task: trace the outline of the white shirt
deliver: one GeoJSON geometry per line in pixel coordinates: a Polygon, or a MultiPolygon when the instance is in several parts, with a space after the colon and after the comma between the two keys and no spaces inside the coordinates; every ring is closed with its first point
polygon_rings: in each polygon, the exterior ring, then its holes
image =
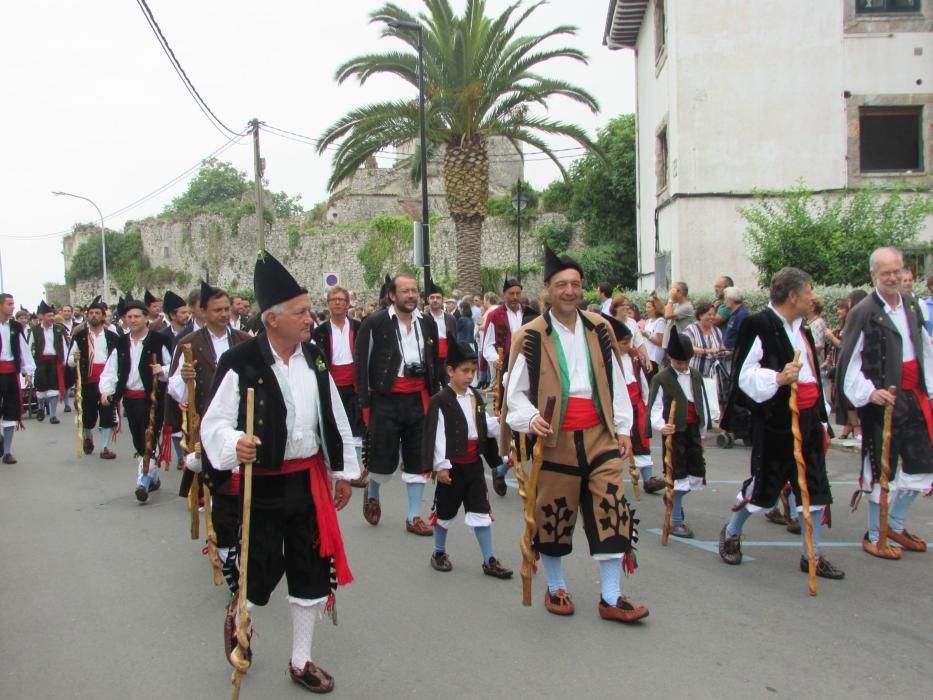
{"type": "MultiPolygon", "coordinates": [[[[869,403],[871,394],[877,387],[862,373],[862,352],[864,345],[864,333],[860,333],[859,337],[853,350],[843,383],[844,394],[857,409],[869,403]]],[[[876,291],[874,293],[883,305],[884,310],[894,324],[902,339],[902,361],[906,362],[917,359],[909,331],[906,312],[902,302],[892,308],[876,291]]],[[[924,380],[928,391],[933,391],[933,346],[929,335],[924,327],[922,333],[924,380]]]]}
{"type": "MultiPolygon", "coordinates": [[[[644,335],[648,337],[653,337],[660,334],[662,338],[667,325],[666,320],[662,317],[645,320],[644,335]]],[[[648,343],[647,347],[649,357],[654,363],[659,363],[663,360],[665,352],[663,347],[652,342],[649,342],[646,337],[644,341],[648,343]]]]}
{"type": "MultiPolygon", "coordinates": [[[[494,327],[490,328],[491,324],[489,320],[489,312],[487,312],[487,320],[484,331],[483,346],[482,354],[485,360],[489,363],[495,363],[498,359],[498,354],[495,345],[495,331],[494,327]]],[[[524,310],[520,306],[518,311],[514,311],[505,305],[506,316],[509,326],[511,337],[523,326],[524,310]]]]}
{"type": "MultiPolygon", "coordinates": [[[[16,322],[11,319],[4,323],[0,323],[0,345],[0,361],[14,361],[11,346],[11,328],[10,324],[16,322]]],[[[22,333],[19,338],[20,346],[21,370],[23,374],[30,375],[34,373],[36,368],[29,344],[22,333]]]]}
{"type": "MultiPolygon", "coordinates": [[[[585,355],[588,350],[585,339],[582,320],[578,318],[573,332],[551,316],[554,329],[559,335],[567,362],[570,376],[570,397],[591,398],[592,394],[589,378],[589,370],[585,355]]],[[[512,430],[522,433],[530,432],[530,423],[541,413],[532,404],[528,397],[529,379],[524,355],[520,353],[509,373],[506,391],[506,400],[508,409],[507,422],[512,430]]],[[[633,421],[633,411],[620,366],[613,353],[612,358],[613,390],[613,422],[616,435],[630,435],[633,421]]]]}
{"type": "Polygon", "coordinates": [[[639,387],[643,403],[647,401],[649,388],[644,373],[641,373],[636,376],[634,365],[631,357],[627,354],[621,355],[621,369],[627,385],[633,384],[638,380],[641,382],[639,387]]]}
{"type": "Polygon", "coordinates": [[[45,357],[53,357],[56,355],[56,351],[54,339],[54,326],[46,327],[40,324],[39,328],[42,332],[44,337],[44,344],[42,356],[45,357]]]}
{"type": "MultiPolygon", "coordinates": [[[[652,429],[659,433],[667,421],[668,416],[664,416],[664,389],[660,387],[650,408],[650,418],[652,429]]],[[[693,392],[690,371],[682,372],[672,369],[677,375],[677,381],[688,402],[696,404],[693,392]]],[[[710,414],[708,418],[712,421],[718,421],[720,417],[719,405],[714,402],[704,401],[702,408],[710,414]]],[[[707,427],[705,422],[699,425],[701,437],[706,437],[707,427]]],[[[700,396],[701,401],[705,400],[700,396]]]]}
{"type": "MultiPolygon", "coordinates": [[[[144,390],[144,386],[139,373],[139,365],[143,346],[143,342],[149,333],[136,340],[129,336],[130,356],[130,363],[128,377],[124,390],[144,390]]],[[[118,378],[118,353],[114,351],[109,356],[99,382],[99,389],[101,394],[113,394],[116,389],[118,378]]],[[[161,371],[157,378],[163,382],[167,382],[167,371],[170,365],[171,359],[166,348],[163,346],[161,353],[161,371]]]]}
{"type": "MultiPolygon", "coordinates": [[[[188,399],[187,383],[182,377],[180,372],[185,363],[185,359],[184,354],[177,350],[179,354],[179,363],[169,379],[167,390],[172,398],[179,403],[186,403],[188,399]]],[[[215,360],[219,361],[221,355],[229,349],[230,334],[225,331],[223,335],[219,337],[214,335],[209,329],[208,334],[212,344],[215,360]]]]}
{"type": "Polygon", "coordinates": [[[351,324],[349,319],[345,319],[342,328],[338,327],[333,321],[330,322],[331,332],[331,364],[337,366],[354,364],[353,350],[350,342],[351,329],[351,324]]]}
{"type": "MultiPolygon", "coordinates": [[[[272,368],[286,405],[287,441],[283,458],[288,460],[312,457],[322,448],[319,436],[323,430],[323,416],[315,373],[307,364],[299,344],[290,357],[284,360],[272,349],[274,363],[272,368]]],[[[201,434],[202,446],[215,469],[231,471],[237,468],[236,443],[246,433],[236,429],[240,396],[238,374],[230,369],[224,376],[201,422],[201,434]]],[[[351,480],[358,478],[360,473],[351,429],[338,392],[332,378],[328,374],[330,383],[331,408],[343,445],[343,471],[329,473],[332,479],[351,480]]],[[[266,337],[257,342],[269,342],[266,337]]]]}
{"type": "Polygon", "coordinates": [[[429,314],[436,324],[438,331],[438,335],[439,339],[447,339],[447,333],[445,315],[444,311],[441,311],[440,315],[436,315],[432,312],[429,314]]]}
{"type": "Polygon", "coordinates": [[[630,317],[624,323],[632,334],[632,347],[637,350],[647,342],[636,321],[630,317]]]}
{"type": "MultiPolygon", "coordinates": [[[[106,363],[108,358],[108,350],[106,340],[106,335],[102,325],[100,331],[96,333],[88,326],[88,336],[93,344],[93,365],[102,365],[106,363]]],[[[73,368],[76,364],[74,353],[82,351],[77,347],[77,343],[73,343],[68,353],[67,362],[68,366],[73,368]]]]}
{"type": "Polygon", "coordinates": [[[412,313],[410,326],[406,328],[404,323],[398,319],[394,304],[389,306],[388,311],[389,318],[393,319],[401,340],[400,350],[402,357],[397,376],[404,377],[404,369],[406,364],[421,363],[425,362],[424,339],[418,322],[422,315],[420,311],[416,310],[412,313]]]}
{"type": "Polygon", "coordinates": [[[611,315],[612,298],[610,297],[603,301],[600,305],[600,312],[604,314],[611,315]]]}
{"type": "MultiPolygon", "coordinates": [[[[448,470],[452,468],[452,463],[446,458],[446,436],[444,415],[442,411],[438,411],[438,419],[433,459],[434,471],[448,470]]],[[[469,389],[464,395],[457,394],[457,402],[466,419],[468,427],[467,440],[477,440],[478,434],[475,419],[475,401],[472,393],[469,389]]],[[[497,438],[499,434],[499,424],[498,419],[486,413],[485,415],[488,437],[497,438]]],[[[479,446],[481,451],[483,446],[479,446]]]]}

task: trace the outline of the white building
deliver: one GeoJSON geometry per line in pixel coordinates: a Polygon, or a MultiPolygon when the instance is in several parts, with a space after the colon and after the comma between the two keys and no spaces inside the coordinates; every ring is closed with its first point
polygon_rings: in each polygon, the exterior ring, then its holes
{"type": "MultiPolygon", "coordinates": [[[[672,280],[685,280],[691,288],[708,291],[716,275],[731,274],[739,286],[755,286],[755,271],[745,253],[744,235],[747,225],[736,208],[753,204],[752,193],[786,190],[803,181],[809,189],[831,193],[872,182],[885,186],[898,184],[930,190],[933,175],[933,0],[611,0],[604,43],[611,49],[634,49],[636,56],[637,108],[639,288],[666,288],[672,280]]],[[[933,230],[929,219],[923,237],[930,238],[933,230]]]]}

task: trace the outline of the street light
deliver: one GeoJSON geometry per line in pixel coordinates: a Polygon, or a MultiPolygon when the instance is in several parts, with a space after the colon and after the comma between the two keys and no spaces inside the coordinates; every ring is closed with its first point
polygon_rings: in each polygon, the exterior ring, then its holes
{"type": "Polygon", "coordinates": [[[429,238],[428,190],[427,185],[427,154],[425,110],[424,72],[423,49],[423,28],[420,23],[400,20],[394,20],[387,23],[394,29],[417,31],[418,35],[419,85],[420,143],[421,157],[421,181],[422,213],[421,234],[424,282],[424,289],[429,289],[431,284],[429,238]]]}
{"type": "Polygon", "coordinates": [[[517,184],[517,190],[516,194],[511,201],[513,207],[516,211],[517,243],[517,271],[516,278],[521,283],[521,220],[522,210],[527,208],[528,200],[522,192],[522,181],[520,177],[517,184]]]}
{"type": "Polygon", "coordinates": [[[105,304],[109,304],[109,288],[107,270],[104,219],[103,215],[99,207],[90,199],[83,196],[61,191],[55,191],[51,194],[58,196],[66,196],[81,199],[90,203],[97,211],[100,218],[101,236],[101,245],[103,280],[103,300],[105,304]]]}

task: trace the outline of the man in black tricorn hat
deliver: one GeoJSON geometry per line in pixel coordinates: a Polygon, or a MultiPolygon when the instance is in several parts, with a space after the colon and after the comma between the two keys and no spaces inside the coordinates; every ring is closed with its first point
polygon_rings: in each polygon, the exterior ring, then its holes
{"type": "Polygon", "coordinates": [[[24,329],[13,317],[15,306],[13,295],[6,293],[0,293],[0,425],[3,435],[3,464],[13,464],[17,461],[11,451],[15,429],[20,426],[23,406],[20,380],[21,374],[29,388],[35,368],[34,361],[24,334],[24,329]]]}
{"type": "Polygon", "coordinates": [[[597,612],[602,619],[631,623],[648,615],[646,606],[633,604],[621,591],[622,570],[634,571],[633,545],[636,540],[633,515],[624,496],[623,470],[631,448],[632,407],[613,344],[613,330],[600,315],[579,311],[584,275],[580,264],[566,256],[559,257],[545,247],[544,283],[550,309],[518,330],[512,341],[506,401],[502,414],[500,448],[503,452],[511,448],[511,432],[530,434],[543,441],[543,460],[534,497],[535,534],[533,543],[548,582],[544,607],[554,615],[572,615],[575,609],[562,574],[562,558],[572,551],[574,526],[581,511],[590,554],[600,564],[601,594],[597,612]],[[555,401],[553,416],[542,415],[552,397],[555,401]]]}
{"type": "Polygon", "coordinates": [[[152,331],[159,332],[163,330],[167,325],[163,313],[163,304],[162,300],[153,295],[147,288],[144,293],[144,300],[147,310],[147,324],[152,331]]]}
{"type": "Polygon", "coordinates": [[[93,430],[99,421],[102,443],[100,459],[114,459],[116,455],[109,449],[115,422],[115,411],[113,405],[103,406],[100,402],[99,382],[108,358],[116,346],[119,336],[104,327],[104,315],[106,305],[98,295],[87,307],[86,323],[75,332],[67,364],[80,372],[82,388],[81,405],[76,407],[81,413],[84,440],[83,450],[86,455],[94,452],[93,430]]]}
{"type": "Polygon", "coordinates": [[[63,328],[54,322],[55,309],[42,300],[37,310],[40,321],[34,332],[33,349],[36,367],[34,381],[39,407],[38,419],[42,420],[48,414],[51,424],[57,424],[61,421],[57,416],[57,406],[59,398],[64,396],[66,390],[64,372],[67,340],[63,328]]]}
{"type": "Polygon", "coordinates": [[[438,367],[441,380],[446,384],[447,377],[443,370],[443,365],[447,357],[448,345],[456,342],[456,319],[444,309],[444,296],[443,291],[437,284],[432,281],[430,286],[427,290],[427,297],[429,316],[436,323],[438,335],[438,367]]]}
{"type": "MultiPolygon", "coordinates": [[[[513,336],[519,328],[539,316],[530,307],[523,305],[521,299],[523,287],[517,279],[507,278],[503,286],[503,303],[487,313],[480,364],[480,372],[488,365],[496,369],[496,381],[500,386],[500,402],[504,397],[504,393],[501,389],[504,375],[508,370],[507,362],[510,356],[513,336]],[[499,360],[500,350],[503,359],[499,360]]],[[[494,411],[499,411],[502,406],[494,406],[494,411]]]]}
{"type": "Polygon", "coordinates": [[[170,290],[168,290],[164,295],[162,308],[168,322],[165,327],[160,332],[169,339],[171,351],[173,351],[177,342],[185,333],[185,329],[190,317],[190,313],[186,302],[182,297],[170,290]]]}
{"type": "MultiPolygon", "coordinates": [[[[253,462],[252,506],[249,548],[247,605],[265,605],[282,577],[286,576],[293,629],[292,653],[288,666],[291,679],[314,693],[333,690],[334,678],[311,660],[314,621],[325,606],[333,603],[332,579],[340,586],[352,581],[335,513],[347,505],[352,491],[348,481],[360,476],[353,439],[339,394],[320,350],[309,342],[312,324],[310,295],[272,255],[261,250],[255,266],[254,287],[266,332],[226,350],[218,361],[211,401],[202,421],[201,434],[207,477],[214,489],[242,463],[253,462]],[[246,436],[247,389],[255,390],[253,437],[246,436]]],[[[227,658],[236,643],[235,602],[229,610],[225,621],[227,658]]]]}

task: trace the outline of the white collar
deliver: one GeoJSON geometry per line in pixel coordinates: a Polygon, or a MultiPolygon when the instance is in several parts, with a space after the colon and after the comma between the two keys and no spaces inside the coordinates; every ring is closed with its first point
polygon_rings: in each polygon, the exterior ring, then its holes
{"type": "MultiPolygon", "coordinates": [[[[283,364],[287,364],[283,358],[278,355],[271,343],[267,335],[266,337],[266,341],[274,358],[283,364]]],[[[289,356],[289,360],[292,358],[302,354],[301,343],[298,343],[295,348],[291,355],[289,356]]]]}
{"type": "Polygon", "coordinates": [[[795,319],[793,322],[788,322],[786,318],[774,307],[773,303],[769,302],[768,307],[770,309],[780,318],[783,324],[793,332],[797,332],[802,324],[803,320],[802,318],[795,319]]]}
{"type": "MultiPolygon", "coordinates": [[[[394,303],[389,305],[388,309],[388,313],[390,318],[396,318],[397,316],[395,305],[394,303]]],[[[422,316],[422,312],[416,308],[412,313],[412,319],[420,319],[422,316]]]]}
{"type": "Polygon", "coordinates": [[[898,297],[899,303],[895,306],[892,307],[876,289],[874,293],[883,306],[884,310],[887,314],[897,313],[900,309],[904,308],[903,297],[899,292],[898,297]]]}

